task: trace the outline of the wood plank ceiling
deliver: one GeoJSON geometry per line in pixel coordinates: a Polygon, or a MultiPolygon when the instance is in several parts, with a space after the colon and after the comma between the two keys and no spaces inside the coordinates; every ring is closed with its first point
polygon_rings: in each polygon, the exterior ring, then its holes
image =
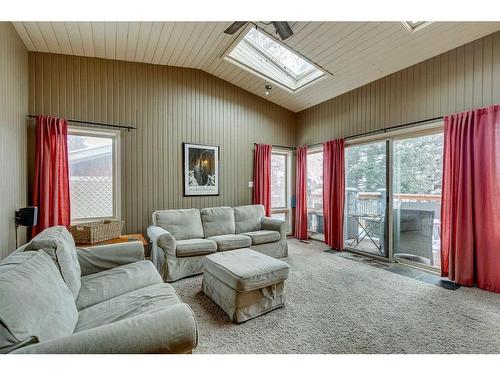
{"type": "MultiPolygon", "coordinates": [[[[294,94],[274,86],[270,96],[263,95],[266,81],[222,59],[222,55],[238,35],[228,36],[222,32],[231,22],[13,22],[15,27],[29,51],[36,51],[185,67],[200,69],[295,112],[300,111],[424,60],[499,30],[500,22],[435,22],[417,32],[411,33],[399,22],[290,22],[295,35],[286,40],[286,44],[329,72],[333,75],[294,94]]],[[[273,27],[262,25],[266,31],[273,33],[273,27]]]]}

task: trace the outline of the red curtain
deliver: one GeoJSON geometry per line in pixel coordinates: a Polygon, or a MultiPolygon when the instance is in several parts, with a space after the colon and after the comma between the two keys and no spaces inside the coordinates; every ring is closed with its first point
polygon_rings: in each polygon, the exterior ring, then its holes
{"type": "Polygon", "coordinates": [[[323,197],[324,227],[325,243],[335,249],[341,250],[343,247],[343,232],[344,210],[344,139],[338,139],[327,142],[323,144],[323,197]]]}
{"type": "Polygon", "coordinates": [[[67,121],[64,119],[60,119],[48,116],[37,116],[36,121],[36,148],[35,171],[33,194],[33,205],[38,206],[38,220],[37,224],[33,229],[33,236],[49,227],[57,225],[70,226],[70,202],[68,160],[67,133],[67,121]]]}
{"type": "Polygon", "coordinates": [[[264,205],[266,216],[271,216],[271,195],[270,191],[271,187],[271,158],[272,146],[267,144],[257,144],[254,153],[253,180],[254,180],[253,195],[253,204],[260,204],[264,205]]]}
{"type": "Polygon", "coordinates": [[[476,285],[480,288],[499,293],[500,289],[500,121],[500,104],[481,109],[445,116],[444,144],[443,186],[441,214],[442,225],[441,244],[441,271],[443,276],[447,276],[458,284],[466,286],[476,285]]]}
{"type": "Polygon", "coordinates": [[[298,147],[296,154],[296,197],[295,220],[295,237],[301,240],[305,240],[308,238],[307,227],[307,146],[298,147]]]}

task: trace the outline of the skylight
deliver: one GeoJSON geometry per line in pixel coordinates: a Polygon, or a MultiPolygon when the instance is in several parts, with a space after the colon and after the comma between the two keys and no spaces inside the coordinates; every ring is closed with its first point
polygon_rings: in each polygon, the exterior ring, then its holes
{"type": "Polygon", "coordinates": [[[318,80],[326,75],[326,73],[284,45],[262,32],[253,27],[247,30],[243,38],[226,54],[224,58],[233,63],[239,66],[279,85],[292,92],[292,93],[318,80]]]}
{"type": "Polygon", "coordinates": [[[419,30],[428,25],[432,23],[431,21],[402,21],[403,25],[410,31],[414,32],[419,30]]]}
{"type": "Polygon", "coordinates": [[[304,73],[316,69],[312,65],[297,55],[281,45],[266,35],[260,32],[256,29],[252,27],[246,35],[244,39],[252,44],[284,67],[283,69],[291,71],[296,77],[304,73]]]}

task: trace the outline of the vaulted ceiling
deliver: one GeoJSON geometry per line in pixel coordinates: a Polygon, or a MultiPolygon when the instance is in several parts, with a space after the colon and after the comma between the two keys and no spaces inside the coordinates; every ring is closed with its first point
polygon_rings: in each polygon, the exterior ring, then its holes
{"type": "MultiPolygon", "coordinates": [[[[435,22],[416,32],[411,32],[399,22],[290,22],[294,35],[285,41],[287,45],[331,73],[332,75],[294,94],[275,86],[269,96],[265,96],[264,86],[267,81],[232,64],[221,57],[237,36],[224,34],[224,30],[232,22],[14,22],[14,26],[29,50],[45,52],[195,68],[205,71],[295,112],[302,110],[429,58],[499,30],[500,22],[435,22]]],[[[273,33],[273,27],[262,25],[267,32],[273,33]]]]}

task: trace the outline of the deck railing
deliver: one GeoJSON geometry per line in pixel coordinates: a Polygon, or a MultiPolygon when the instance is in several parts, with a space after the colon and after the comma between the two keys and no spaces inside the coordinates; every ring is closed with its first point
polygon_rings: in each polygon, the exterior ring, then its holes
{"type": "MultiPolygon", "coordinates": [[[[361,192],[349,187],[346,191],[346,206],[348,214],[355,214],[380,215],[385,213],[385,190],[374,192],[361,192]]],[[[430,211],[434,211],[436,219],[440,217],[440,207],[441,195],[437,194],[416,194],[394,193],[394,198],[393,205],[395,209],[399,208],[430,211]]]]}
{"type": "MultiPolygon", "coordinates": [[[[371,220],[371,216],[378,217],[382,216],[382,219],[376,226],[372,227],[371,234],[375,237],[380,239],[383,237],[386,202],[386,194],[384,189],[376,192],[363,192],[349,187],[346,191],[346,238],[356,238],[359,230],[359,220],[365,225],[371,220]]],[[[438,242],[440,229],[440,210],[441,194],[416,194],[394,193],[393,206],[396,215],[396,210],[433,211],[432,238],[438,242]]]]}
{"type": "MultiPolygon", "coordinates": [[[[346,213],[348,222],[350,215],[385,215],[385,189],[379,191],[371,192],[359,191],[353,188],[346,188],[346,213]]],[[[437,194],[417,194],[395,193],[393,204],[394,209],[404,209],[430,211],[434,211],[435,225],[436,233],[439,229],[440,215],[440,207],[441,195],[437,194]]],[[[312,207],[308,207],[309,230],[314,233],[323,233],[323,209],[316,204],[312,207]]]]}

